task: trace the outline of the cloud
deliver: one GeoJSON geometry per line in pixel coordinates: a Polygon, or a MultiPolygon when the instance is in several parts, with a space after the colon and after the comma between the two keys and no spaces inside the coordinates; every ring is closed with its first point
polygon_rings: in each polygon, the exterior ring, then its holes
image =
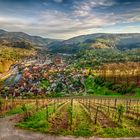
{"type": "Polygon", "coordinates": [[[3,27],[11,31],[15,30],[18,31],[23,31],[32,34],[37,34],[43,36],[48,36],[56,38],[63,38],[65,35],[65,38],[68,38],[73,36],[76,34],[88,33],[88,30],[100,28],[102,25],[103,27],[103,22],[105,23],[104,19],[99,19],[101,18],[94,17],[94,19],[85,19],[79,20],[71,16],[73,15],[66,13],[65,13],[55,10],[46,10],[48,11],[41,12],[39,16],[35,19],[34,20],[29,18],[30,19],[21,19],[5,17],[0,17],[0,27],[3,27]]]}
{"type": "Polygon", "coordinates": [[[78,18],[73,17],[73,15],[66,13],[65,13],[58,11],[50,11],[52,10],[41,13],[40,19],[39,19],[38,23],[40,27],[46,27],[46,30],[51,33],[50,34],[54,33],[59,34],[65,34],[66,38],[69,33],[73,33],[73,35],[83,31],[84,32],[86,32],[86,30],[91,29],[99,28],[105,25],[106,23],[106,19],[102,18],[102,19],[99,17],[95,17],[97,16],[93,15],[90,17],[85,18],[81,19],[76,19],[78,18]],[[42,21],[44,22],[41,22],[42,21]]]}
{"type": "Polygon", "coordinates": [[[139,33],[140,31],[140,26],[128,26],[126,27],[119,32],[124,32],[129,33],[127,32],[132,33],[139,33]]]}
{"type": "MultiPolygon", "coordinates": [[[[124,24],[139,22],[140,20],[140,10],[139,8],[127,9],[122,10],[124,11],[119,11],[119,8],[118,10],[119,12],[111,10],[103,12],[97,11],[93,9],[100,7],[105,7],[112,8],[116,3],[115,1],[111,0],[82,0],[80,1],[75,1],[73,5],[71,5],[71,11],[66,10],[57,8],[43,9],[39,11],[38,10],[32,11],[33,15],[33,16],[24,15],[24,19],[23,16],[8,15],[8,16],[0,14],[0,28],[6,29],[10,31],[21,31],[26,32],[33,35],[39,35],[45,37],[47,37],[65,39],[76,36],[84,34],[88,34],[92,33],[108,31],[110,30],[112,32],[117,30],[117,25],[122,25],[121,29],[118,30],[121,31],[126,31],[134,29],[135,28],[130,27],[124,30],[124,26],[128,27],[124,24]],[[109,28],[110,25],[113,28],[109,28]]],[[[59,3],[63,2],[63,0],[55,0],[55,2],[59,3]]],[[[28,11],[25,12],[27,13],[32,13],[27,10],[29,9],[23,9],[28,11]]]]}
{"type": "Polygon", "coordinates": [[[91,0],[85,0],[80,2],[76,1],[75,2],[75,3],[73,7],[74,11],[74,14],[78,16],[82,16],[80,17],[84,16],[88,16],[89,13],[90,15],[91,10],[96,7],[107,7],[112,6],[116,4],[116,2],[112,0],[93,0],[95,1],[91,0]]]}
{"type": "Polygon", "coordinates": [[[61,3],[64,1],[62,0],[54,0],[54,2],[61,3]]]}

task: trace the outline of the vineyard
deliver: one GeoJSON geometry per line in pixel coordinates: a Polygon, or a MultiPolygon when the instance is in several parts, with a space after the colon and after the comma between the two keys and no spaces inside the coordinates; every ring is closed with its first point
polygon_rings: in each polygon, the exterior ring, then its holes
{"type": "Polygon", "coordinates": [[[140,125],[140,99],[127,99],[99,97],[77,97],[75,98],[59,98],[37,99],[21,99],[11,100],[4,102],[1,108],[1,115],[25,114],[24,116],[16,125],[21,128],[28,129],[45,133],[60,135],[66,135],[85,136],[114,137],[124,137],[126,136],[131,137],[136,136],[140,136],[140,131],[139,133],[140,125]]]}
{"type": "Polygon", "coordinates": [[[1,101],[0,102],[0,116],[4,116],[8,114],[11,115],[24,112],[24,108],[22,111],[22,109],[24,106],[28,108],[26,108],[28,112],[29,111],[31,110],[31,112],[37,111],[41,108],[42,108],[46,105],[48,101],[43,99],[35,99],[37,100],[33,99],[7,99],[9,100],[1,101]]]}

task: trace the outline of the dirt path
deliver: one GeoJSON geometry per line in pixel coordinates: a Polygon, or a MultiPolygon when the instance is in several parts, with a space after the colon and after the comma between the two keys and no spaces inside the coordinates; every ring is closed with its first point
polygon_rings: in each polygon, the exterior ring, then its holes
{"type": "Polygon", "coordinates": [[[111,139],[95,138],[96,137],[88,138],[81,138],[81,137],[79,138],[71,137],[55,136],[47,135],[35,132],[28,131],[20,129],[18,129],[14,127],[15,121],[13,121],[13,117],[8,117],[4,118],[0,118],[0,140],[140,140],[140,138],[123,138],[115,139],[109,138],[111,139]]]}

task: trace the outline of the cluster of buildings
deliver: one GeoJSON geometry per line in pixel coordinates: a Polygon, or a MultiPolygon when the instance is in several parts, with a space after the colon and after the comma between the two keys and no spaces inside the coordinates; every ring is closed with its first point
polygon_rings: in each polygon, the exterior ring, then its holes
{"type": "Polygon", "coordinates": [[[71,69],[70,70],[68,62],[65,62],[62,57],[56,56],[51,58],[47,57],[40,56],[36,58],[26,59],[23,61],[22,62],[19,67],[20,71],[20,75],[21,75],[19,79],[14,85],[10,86],[9,87],[8,94],[10,94],[13,96],[21,96],[26,95],[24,96],[37,95],[42,95],[51,94],[62,93],[67,94],[71,93],[75,94],[83,91],[83,86],[81,82],[81,79],[82,73],[79,72],[79,70],[71,69]]]}

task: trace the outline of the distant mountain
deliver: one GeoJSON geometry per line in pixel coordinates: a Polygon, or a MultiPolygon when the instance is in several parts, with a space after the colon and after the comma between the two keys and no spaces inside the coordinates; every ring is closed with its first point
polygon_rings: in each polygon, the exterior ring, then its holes
{"type": "Polygon", "coordinates": [[[120,50],[124,50],[136,48],[140,48],[140,34],[136,33],[130,34],[111,34],[101,33],[85,35],[78,36],[64,41],[55,39],[43,38],[39,36],[32,36],[22,32],[8,32],[4,30],[0,30],[0,44],[13,47],[25,48],[29,48],[33,46],[47,49],[52,52],[59,53],[75,53],[83,50],[87,50],[98,48],[115,48],[120,50]]]}
{"type": "Polygon", "coordinates": [[[50,45],[50,47],[49,47],[52,52],[69,53],[73,53],[78,52],[82,50],[88,49],[103,48],[116,48],[120,50],[124,50],[136,48],[140,48],[140,34],[136,33],[130,34],[111,34],[100,33],[96,34],[84,35],[76,37],[60,42],[56,44],[50,45]]]}
{"type": "Polygon", "coordinates": [[[44,38],[37,36],[32,36],[22,32],[9,32],[2,30],[0,30],[0,44],[7,44],[5,45],[13,43],[12,44],[19,42],[17,43],[23,42],[27,42],[33,45],[40,47],[48,47],[49,44],[50,46],[50,44],[58,41],[58,40],[46,38],[44,38]]]}
{"type": "Polygon", "coordinates": [[[6,33],[6,31],[1,29],[0,30],[0,35],[4,33],[6,33]]]}

